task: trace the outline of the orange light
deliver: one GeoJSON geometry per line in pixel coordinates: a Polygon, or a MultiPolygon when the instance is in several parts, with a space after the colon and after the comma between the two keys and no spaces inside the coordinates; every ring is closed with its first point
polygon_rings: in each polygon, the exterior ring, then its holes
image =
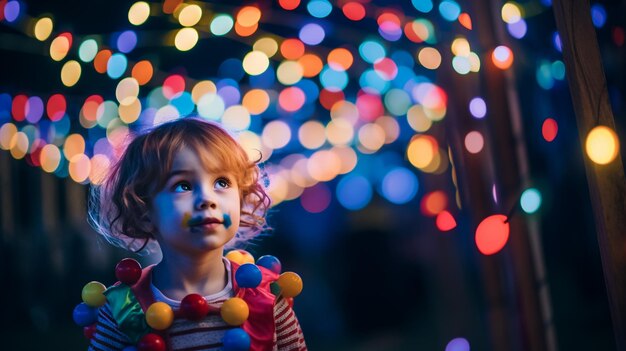
{"type": "Polygon", "coordinates": [[[508,69],[512,65],[514,58],[513,52],[509,48],[505,46],[498,46],[493,50],[492,55],[492,61],[496,67],[503,70],[508,69]]]}
{"type": "Polygon", "coordinates": [[[94,59],[94,67],[97,72],[102,74],[106,73],[108,61],[112,55],[112,51],[104,49],[97,53],[94,59]]]}
{"type": "Polygon", "coordinates": [[[298,59],[298,63],[300,64],[303,69],[303,76],[308,78],[313,77],[320,73],[323,68],[323,62],[319,57],[314,54],[306,54],[298,59]]]}
{"type": "Polygon", "coordinates": [[[438,214],[444,210],[447,206],[447,198],[444,192],[439,190],[440,191],[435,191],[428,194],[423,197],[421,203],[421,210],[424,215],[429,216],[434,216],[438,214]]]}
{"type": "Polygon", "coordinates": [[[305,50],[304,44],[300,40],[296,39],[286,39],[281,43],[280,47],[280,51],[284,58],[290,60],[295,60],[299,58],[304,54],[305,50]]]}
{"type": "Polygon", "coordinates": [[[469,30],[472,30],[472,24],[471,17],[466,13],[461,13],[458,18],[459,23],[464,27],[469,30]]]}
{"type": "Polygon", "coordinates": [[[146,60],[143,60],[138,62],[134,65],[131,73],[132,77],[136,79],[139,85],[144,85],[150,81],[153,75],[153,68],[150,62],[146,60]]]}

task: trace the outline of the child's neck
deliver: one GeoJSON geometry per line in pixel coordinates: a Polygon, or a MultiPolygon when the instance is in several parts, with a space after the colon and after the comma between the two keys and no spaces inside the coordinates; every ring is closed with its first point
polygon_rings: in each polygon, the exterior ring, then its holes
{"type": "Polygon", "coordinates": [[[222,258],[223,254],[223,250],[215,250],[204,255],[192,257],[179,255],[171,252],[164,251],[162,260],[153,270],[152,282],[165,296],[177,300],[182,300],[187,294],[196,293],[204,296],[216,293],[224,289],[227,283],[226,270],[222,258]]]}

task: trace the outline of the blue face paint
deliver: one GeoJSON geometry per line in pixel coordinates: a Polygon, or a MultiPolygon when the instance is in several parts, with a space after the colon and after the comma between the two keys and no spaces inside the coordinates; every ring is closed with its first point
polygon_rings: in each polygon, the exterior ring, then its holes
{"type": "Polygon", "coordinates": [[[223,224],[227,230],[232,224],[232,222],[229,214],[224,214],[223,224]]]}

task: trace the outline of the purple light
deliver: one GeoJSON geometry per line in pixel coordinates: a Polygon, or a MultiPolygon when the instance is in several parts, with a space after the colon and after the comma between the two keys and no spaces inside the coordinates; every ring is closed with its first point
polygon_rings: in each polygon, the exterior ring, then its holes
{"type": "Polygon", "coordinates": [[[468,341],[466,339],[462,338],[455,338],[450,341],[447,345],[445,349],[445,351],[470,351],[470,345],[468,341]]]}
{"type": "Polygon", "coordinates": [[[400,39],[402,35],[402,30],[399,25],[391,21],[384,21],[380,26],[378,30],[380,35],[385,39],[389,41],[396,41],[400,39]]]}
{"type": "Polygon", "coordinates": [[[8,2],[7,2],[4,8],[4,16],[7,22],[13,22],[19,17],[21,8],[20,3],[17,1],[10,1],[8,2]]]}
{"type": "Polygon", "coordinates": [[[240,92],[237,88],[232,86],[227,85],[217,90],[217,94],[223,99],[225,107],[227,107],[238,104],[240,100],[241,96],[240,92]]]}
{"type": "Polygon", "coordinates": [[[554,32],[553,35],[553,42],[555,47],[557,51],[562,52],[562,46],[560,37],[558,33],[559,32],[554,32]]]}
{"type": "Polygon", "coordinates": [[[486,114],[487,110],[485,101],[481,98],[479,97],[475,97],[470,101],[469,108],[471,114],[476,118],[484,118],[486,114]]]}
{"type": "Polygon", "coordinates": [[[307,212],[314,213],[319,213],[324,211],[330,204],[332,195],[328,187],[323,183],[319,183],[314,186],[309,188],[306,188],[300,198],[301,205],[307,212]]]}
{"type": "Polygon", "coordinates": [[[110,157],[112,156],[112,147],[107,138],[103,136],[103,138],[98,139],[95,143],[93,147],[93,154],[102,154],[107,156],[110,157]]]}
{"type": "Polygon", "coordinates": [[[43,102],[41,98],[36,96],[31,96],[27,101],[25,109],[26,116],[25,117],[27,121],[33,124],[38,122],[41,118],[43,114],[44,110],[44,106],[43,102]]]}
{"type": "Polygon", "coordinates": [[[117,47],[120,52],[124,53],[128,53],[132,51],[136,47],[137,43],[137,36],[133,30],[129,30],[121,33],[117,40],[117,47]]]}
{"type": "Polygon", "coordinates": [[[524,19],[520,19],[520,20],[514,23],[509,23],[507,24],[507,28],[512,37],[519,39],[523,38],[526,35],[527,31],[527,25],[524,19]]]}
{"type": "Polygon", "coordinates": [[[319,25],[314,23],[310,23],[302,27],[299,33],[299,37],[301,41],[309,45],[316,45],[322,42],[325,37],[325,32],[323,28],[319,25]]]}

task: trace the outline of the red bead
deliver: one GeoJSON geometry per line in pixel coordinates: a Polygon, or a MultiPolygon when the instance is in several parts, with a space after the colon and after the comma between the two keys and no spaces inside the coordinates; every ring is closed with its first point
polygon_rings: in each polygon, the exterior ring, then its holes
{"type": "Polygon", "coordinates": [[[166,346],[165,342],[162,337],[158,335],[153,333],[149,333],[142,337],[137,345],[137,351],[166,351],[166,346]]]}
{"type": "Polygon", "coordinates": [[[197,294],[190,294],[185,296],[181,302],[180,309],[181,312],[184,317],[190,320],[198,320],[204,317],[208,314],[210,308],[207,302],[201,295],[197,294]]]}
{"type": "Polygon", "coordinates": [[[130,285],[134,285],[138,281],[140,277],[142,272],[140,264],[136,260],[128,258],[125,258],[119,262],[116,266],[115,271],[115,275],[118,280],[125,284],[130,285]]]}
{"type": "Polygon", "coordinates": [[[92,324],[83,328],[83,332],[84,336],[88,339],[92,339],[95,334],[96,330],[96,324],[92,324]]]}

